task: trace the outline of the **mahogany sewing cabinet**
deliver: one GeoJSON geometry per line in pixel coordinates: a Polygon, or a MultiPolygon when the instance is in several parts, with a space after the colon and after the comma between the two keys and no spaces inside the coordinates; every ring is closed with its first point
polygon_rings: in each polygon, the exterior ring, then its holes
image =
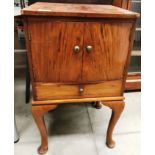
{"type": "Polygon", "coordinates": [[[112,148],[116,145],[112,138],[113,130],[124,108],[124,99],[123,95],[128,66],[132,47],[135,24],[138,14],[127,10],[110,5],[75,4],[49,3],[38,2],[22,10],[24,25],[26,32],[26,39],[32,86],[33,91],[32,112],[33,116],[40,131],[41,137],[41,145],[37,151],[41,154],[45,153],[48,149],[47,133],[44,121],[44,114],[50,110],[54,109],[59,105],[63,103],[78,102],[87,102],[98,101],[112,109],[112,113],[107,132],[107,136],[106,143],[108,147],[112,148]]]}

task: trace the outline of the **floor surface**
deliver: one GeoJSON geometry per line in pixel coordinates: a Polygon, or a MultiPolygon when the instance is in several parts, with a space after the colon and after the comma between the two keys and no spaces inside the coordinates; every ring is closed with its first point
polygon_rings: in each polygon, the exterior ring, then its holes
{"type": "MultiPolygon", "coordinates": [[[[125,109],[115,129],[114,134],[114,138],[116,142],[116,148],[112,149],[107,148],[105,144],[106,133],[107,127],[111,112],[109,108],[103,106],[102,109],[97,110],[89,103],[78,103],[61,105],[56,109],[52,112],[45,115],[45,121],[47,126],[48,134],[49,146],[49,150],[45,155],[140,155],[140,92],[134,92],[130,93],[125,93],[126,100],[126,104],[125,109]]],[[[15,155],[37,155],[37,149],[40,144],[40,137],[38,129],[35,124],[31,114],[31,104],[25,104],[25,79],[18,77],[15,80],[15,117],[17,125],[20,136],[19,142],[15,144],[15,155]]]]}

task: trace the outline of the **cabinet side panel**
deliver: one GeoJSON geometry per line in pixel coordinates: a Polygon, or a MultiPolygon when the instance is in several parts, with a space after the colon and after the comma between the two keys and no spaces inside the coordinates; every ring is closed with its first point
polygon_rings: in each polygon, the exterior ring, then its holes
{"type": "Polygon", "coordinates": [[[30,75],[31,81],[33,92],[33,97],[35,98],[36,95],[35,94],[36,91],[35,90],[34,78],[33,69],[32,59],[31,46],[31,40],[30,33],[31,35],[29,27],[29,22],[27,18],[24,18],[23,20],[24,26],[24,30],[26,42],[27,56],[28,62],[29,66],[28,64],[30,75]]]}

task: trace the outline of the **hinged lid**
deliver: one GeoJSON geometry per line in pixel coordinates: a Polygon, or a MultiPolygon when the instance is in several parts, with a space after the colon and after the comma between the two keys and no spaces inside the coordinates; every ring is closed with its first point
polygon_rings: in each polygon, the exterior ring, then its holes
{"type": "Polygon", "coordinates": [[[103,5],[85,4],[75,4],[57,3],[52,3],[38,2],[36,3],[31,5],[23,9],[22,10],[22,15],[26,15],[41,16],[58,16],[76,17],[95,17],[114,18],[135,18],[139,16],[139,14],[134,12],[130,11],[117,7],[110,5],[103,5]]]}

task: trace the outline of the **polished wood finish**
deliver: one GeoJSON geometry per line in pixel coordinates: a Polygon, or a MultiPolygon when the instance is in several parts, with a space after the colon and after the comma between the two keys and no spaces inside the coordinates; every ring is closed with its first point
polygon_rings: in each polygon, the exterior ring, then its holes
{"type": "Polygon", "coordinates": [[[66,99],[50,100],[42,100],[38,101],[40,100],[34,101],[36,100],[32,101],[32,105],[41,105],[54,104],[58,104],[67,103],[65,104],[70,103],[75,103],[73,102],[78,103],[90,102],[97,101],[121,101],[125,99],[123,96],[119,96],[115,97],[96,97],[92,98],[94,97],[89,98],[85,98],[73,99],[66,99]]]}
{"type": "MultiPolygon", "coordinates": [[[[130,10],[131,6],[131,0],[28,0],[28,5],[30,5],[36,2],[47,2],[62,3],[76,3],[91,4],[108,4],[120,7],[126,9],[130,10]]],[[[137,82],[137,84],[134,83],[136,82],[135,81],[133,82],[126,82],[127,88],[129,88],[129,90],[134,90],[138,88],[141,89],[140,86],[141,84],[138,80],[137,82]],[[137,86],[135,88],[135,85],[137,86]]],[[[30,92],[29,88],[30,90],[29,84],[30,86],[29,77],[28,75],[27,78],[26,78],[28,82],[26,82],[27,86],[26,88],[26,92],[29,92],[25,94],[27,95],[25,96],[28,96],[27,101],[29,101],[29,97],[28,93],[30,92]]],[[[24,25],[22,23],[21,16],[15,16],[15,21],[20,23],[20,25],[24,25]]],[[[137,79],[135,76],[135,79],[136,81],[137,79]]]]}
{"type": "Polygon", "coordinates": [[[34,62],[33,67],[35,81],[40,82],[76,82],[80,81],[82,65],[82,51],[83,36],[81,35],[84,31],[83,26],[84,28],[84,23],[68,22],[61,22],[46,20],[41,20],[37,21],[37,19],[32,19],[28,21],[29,25],[29,29],[31,30],[31,38],[33,38],[33,40],[31,40],[32,60],[34,62]],[[74,53],[73,49],[75,45],[77,45],[81,47],[81,49],[79,53],[74,53]],[[68,68],[67,70],[64,68],[68,68]],[[45,33],[48,32],[50,33],[45,33]],[[50,76],[53,75],[55,76],[50,76]]]}
{"type": "Polygon", "coordinates": [[[102,105],[107,106],[111,109],[112,109],[112,112],[111,117],[109,123],[109,125],[107,131],[106,139],[106,143],[109,148],[114,148],[115,146],[115,140],[114,142],[112,135],[113,137],[113,133],[115,126],[121,115],[121,114],[123,111],[125,105],[124,101],[118,101],[114,100],[116,101],[97,101],[95,104],[95,108],[97,109],[101,109],[102,107],[102,105]]]}
{"type": "Polygon", "coordinates": [[[80,98],[99,97],[109,97],[114,96],[118,96],[122,95],[120,94],[122,86],[122,82],[121,80],[117,80],[115,81],[109,81],[97,83],[85,84],[70,84],[52,83],[37,83],[35,84],[36,96],[35,100],[40,100],[61,99],[76,99],[80,98]],[[83,91],[80,91],[81,90],[83,91]]]}
{"type": "Polygon", "coordinates": [[[44,120],[44,115],[43,117],[44,113],[45,113],[56,108],[58,106],[53,104],[52,105],[36,106],[32,106],[32,114],[37,125],[39,129],[41,137],[41,144],[39,148],[38,147],[38,152],[39,154],[43,154],[47,152],[48,148],[47,132],[44,120]]]}
{"type": "Polygon", "coordinates": [[[30,31],[29,34],[33,40],[29,43],[33,45],[31,46],[32,54],[32,61],[36,63],[33,64],[33,74],[35,81],[40,82],[80,82],[102,81],[109,80],[122,79],[124,70],[123,66],[126,62],[127,56],[127,52],[129,44],[128,40],[130,36],[130,31],[132,27],[132,23],[118,23],[118,21],[114,21],[112,24],[108,23],[84,22],[80,23],[78,22],[50,21],[49,19],[43,20],[39,20],[35,18],[30,18],[28,21],[30,31]],[[91,54],[86,51],[86,45],[92,45],[93,48],[91,54]],[[75,45],[79,45],[80,49],[79,53],[72,52],[75,45]],[[112,64],[107,68],[108,62],[112,64]],[[116,46],[117,43],[121,43],[120,46],[116,46]],[[120,36],[124,35],[124,37],[117,37],[118,35],[120,36]],[[104,50],[108,47],[108,51],[104,50]],[[46,31],[51,32],[46,34],[46,31]],[[68,41],[71,44],[67,44],[68,41]],[[67,66],[68,70],[65,69],[67,66]],[[107,40],[107,35],[109,36],[107,40]],[[116,71],[115,66],[117,69],[116,71]]]}
{"type": "Polygon", "coordinates": [[[90,102],[97,101],[111,108],[112,110],[112,114],[107,133],[107,144],[110,148],[114,147],[114,142],[112,139],[112,134],[116,123],[120,116],[124,106],[124,99],[123,95],[129,62],[130,58],[136,19],[138,14],[116,7],[101,5],[95,5],[54,4],[37,3],[27,8],[22,11],[24,19],[26,34],[30,71],[33,89],[33,97],[34,101],[32,103],[33,114],[41,134],[42,143],[38,153],[44,153],[47,149],[47,136],[42,116],[44,112],[57,107],[58,104],[76,102],[90,102]],[[46,108],[47,105],[51,108],[46,108]]]}
{"type": "Polygon", "coordinates": [[[101,109],[102,107],[101,101],[95,101],[97,102],[93,102],[93,106],[97,109],[101,109]]]}
{"type": "Polygon", "coordinates": [[[132,26],[132,23],[124,23],[115,22],[111,23],[86,23],[84,38],[84,45],[86,46],[91,44],[93,48],[91,53],[86,52],[86,49],[83,55],[83,69],[82,73],[83,73],[82,77],[84,82],[95,81],[103,81],[121,79],[123,78],[124,67],[127,59],[127,52],[123,52],[128,50],[129,44],[128,39],[129,39],[132,26]],[[117,37],[119,36],[125,36],[123,37],[117,37]],[[119,44],[119,46],[116,45],[119,44]],[[108,66],[106,65],[109,64],[108,66]]]}
{"type": "Polygon", "coordinates": [[[22,10],[22,14],[26,15],[43,16],[51,16],[58,17],[62,16],[69,17],[96,17],[113,18],[135,18],[139,16],[139,14],[133,12],[128,10],[123,9],[110,5],[99,5],[81,4],[73,4],[55,3],[48,3],[38,2],[34,4],[33,4],[30,6],[23,9],[22,10]]]}
{"type": "MultiPolygon", "coordinates": [[[[41,144],[39,148],[38,147],[38,152],[39,154],[43,154],[47,152],[48,148],[47,131],[45,126],[44,117],[43,118],[44,113],[45,113],[54,109],[58,107],[57,106],[55,103],[55,105],[51,104],[42,106],[43,105],[37,105],[37,101],[35,101],[37,106],[32,105],[32,113],[38,127],[40,131],[41,139],[41,144]]],[[[100,101],[100,104],[107,106],[112,109],[112,112],[109,124],[107,131],[106,143],[109,148],[113,148],[115,146],[115,142],[112,137],[114,128],[124,108],[124,104],[125,105],[123,101],[100,101]]]]}
{"type": "Polygon", "coordinates": [[[106,143],[109,148],[114,148],[115,146],[115,141],[113,140],[113,136],[112,138],[114,128],[117,122],[120,117],[120,116],[123,111],[125,104],[123,101],[103,101],[102,104],[106,106],[107,106],[112,109],[112,112],[108,128],[107,130],[106,143]]]}

